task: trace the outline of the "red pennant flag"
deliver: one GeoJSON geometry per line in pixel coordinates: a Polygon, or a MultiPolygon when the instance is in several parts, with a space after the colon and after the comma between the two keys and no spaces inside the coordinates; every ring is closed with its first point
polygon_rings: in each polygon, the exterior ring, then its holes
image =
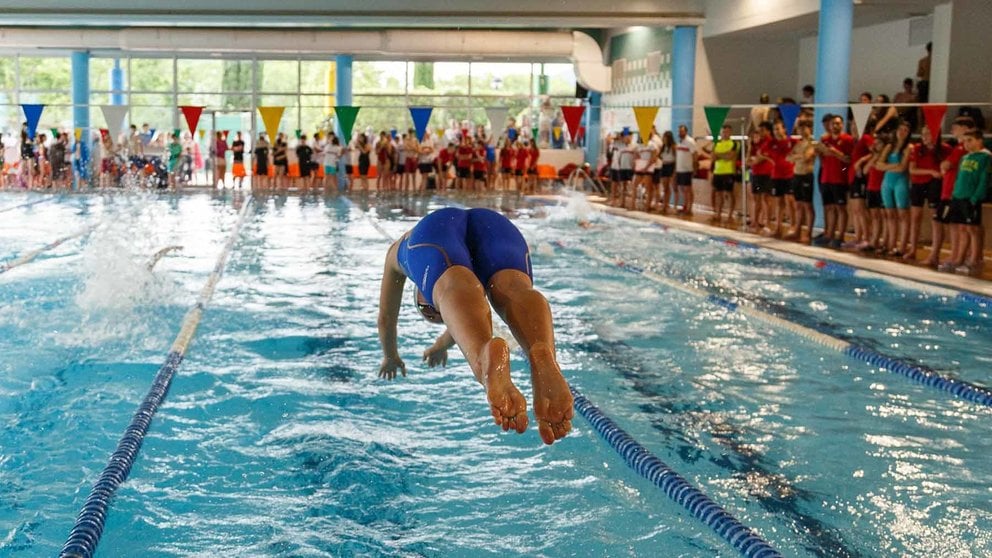
{"type": "Polygon", "coordinates": [[[585,105],[580,105],[578,106],[562,106],[561,109],[565,123],[573,142],[578,138],[579,125],[585,109],[585,105]]]}
{"type": "Polygon", "coordinates": [[[190,133],[196,130],[200,117],[204,107],[200,106],[180,106],[179,108],[181,109],[189,127],[190,133]]]}
{"type": "Polygon", "coordinates": [[[941,104],[936,104],[932,105],[925,105],[921,107],[926,125],[930,130],[935,142],[939,142],[940,132],[941,134],[942,121],[945,115],[947,109],[947,105],[941,104]]]}
{"type": "Polygon", "coordinates": [[[101,137],[102,140],[106,140],[109,136],[109,129],[105,128],[100,128],[99,130],[101,137]]]}
{"type": "Polygon", "coordinates": [[[229,130],[223,130],[221,131],[222,137],[222,139],[226,142],[227,142],[229,134],[229,130]]]}

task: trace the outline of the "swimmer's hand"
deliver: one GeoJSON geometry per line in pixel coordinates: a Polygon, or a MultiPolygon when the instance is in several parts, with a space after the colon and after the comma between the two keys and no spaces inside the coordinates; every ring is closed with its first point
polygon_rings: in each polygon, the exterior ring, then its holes
{"type": "Polygon", "coordinates": [[[379,377],[392,380],[396,377],[398,368],[404,378],[406,375],[405,365],[401,358],[397,357],[384,357],[383,361],[380,367],[379,377]]]}
{"type": "Polygon", "coordinates": [[[439,365],[446,368],[447,358],[447,346],[436,343],[426,349],[423,354],[423,361],[426,362],[429,368],[433,368],[439,365]]]}

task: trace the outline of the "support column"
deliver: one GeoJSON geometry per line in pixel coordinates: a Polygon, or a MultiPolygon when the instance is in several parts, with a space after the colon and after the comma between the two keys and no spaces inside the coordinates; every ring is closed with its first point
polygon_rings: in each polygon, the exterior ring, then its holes
{"type": "Polygon", "coordinates": [[[88,51],[76,51],[71,53],[70,59],[71,65],[71,94],[73,106],[73,138],[75,138],[75,129],[81,129],[80,139],[76,142],[79,150],[74,150],[75,155],[74,159],[73,188],[78,189],[79,178],[89,178],[89,144],[90,132],[89,103],[90,99],[89,74],[89,60],[90,56],[88,51]]]}
{"type": "MultiPolygon", "coordinates": [[[[335,72],[336,76],[335,91],[335,102],[336,106],[350,106],[353,104],[352,85],[352,74],[353,56],[349,55],[337,55],[335,58],[335,72]]],[[[354,160],[338,165],[339,183],[341,188],[349,188],[351,177],[346,173],[346,169],[356,161],[354,160]]],[[[339,119],[336,119],[338,126],[338,130],[341,142],[345,142],[345,137],[342,130],[339,119]]]]}
{"type": "Polygon", "coordinates": [[[693,133],[693,114],[694,94],[697,30],[696,26],[676,26],[673,33],[672,62],[672,124],[673,132],[682,124],[687,126],[691,137],[693,133]]]}
{"type": "Polygon", "coordinates": [[[114,59],[114,67],[110,69],[110,105],[124,105],[124,73],[120,63],[120,58],[114,59]]]}
{"type": "Polygon", "coordinates": [[[591,172],[594,176],[598,170],[598,166],[601,147],[601,122],[602,94],[599,92],[590,92],[588,99],[588,106],[585,112],[585,162],[590,164],[591,172]]]}
{"type": "MultiPolygon", "coordinates": [[[[818,137],[822,133],[821,120],[828,113],[842,114],[846,122],[847,111],[852,28],[853,24],[853,2],[849,0],[821,0],[819,16],[819,24],[816,85],[816,105],[837,105],[835,106],[819,106],[815,109],[814,122],[814,137],[818,137]]],[[[818,179],[814,181],[815,187],[813,200],[815,211],[815,226],[823,227],[823,208],[818,179]]],[[[819,177],[819,163],[817,163],[815,177],[819,177]]]]}

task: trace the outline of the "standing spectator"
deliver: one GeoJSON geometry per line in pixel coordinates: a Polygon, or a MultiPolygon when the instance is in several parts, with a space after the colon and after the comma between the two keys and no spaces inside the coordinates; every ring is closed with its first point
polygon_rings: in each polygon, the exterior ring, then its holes
{"type": "Polygon", "coordinates": [[[68,182],[65,161],[67,152],[68,142],[63,133],[59,133],[54,136],[49,156],[52,176],[52,184],[54,188],[63,188],[68,186],[68,182]]]}
{"type": "Polygon", "coordinates": [[[877,167],[885,172],[882,184],[882,200],[885,211],[885,247],[889,256],[900,257],[907,252],[909,225],[910,191],[907,168],[911,146],[909,142],[910,131],[909,124],[904,121],[899,121],[894,138],[882,151],[877,167]]]}
{"type": "Polygon", "coordinates": [[[814,104],[815,100],[815,88],[810,84],[806,84],[802,89],[802,93],[801,104],[805,105],[809,105],[814,104]]]}
{"type": "Polygon", "coordinates": [[[270,148],[265,133],[259,133],[254,149],[254,162],[253,187],[257,187],[260,190],[266,190],[269,186],[269,156],[270,148]]]}
{"type": "Polygon", "coordinates": [[[884,94],[879,94],[874,101],[876,105],[872,110],[870,118],[876,122],[875,128],[876,132],[886,133],[894,131],[897,125],[898,111],[895,107],[890,104],[891,102],[888,96],[884,94]]]}
{"type": "Polygon", "coordinates": [[[758,232],[769,223],[768,209],[769,205],[767,199],[773,192],[772,175],[774,168],[774,161],[772,157],[772,124],[766,121],[761,123],[756,132],[752,136],[748,161],[750,166],[752,201],[751,216],[751,232],[758,232]]]}
{"type": "MultiPolygon", "coordinates": [[[[893,99],[894,103],[898,104],[917,103],[918,99],[914,91],[914,84],[912,78],[906,77],[903,82],[903,90],[896,94],[893,99]]],[[[896,108],[898,117],[909,124],[911,132],[917,130],[918,116],[918,107],[914,106],[900,106],[896,108]]]]}
{"type": "Polygon", "coordinates": [[[235,186],[239,189],[242,187],[245,176],[247,175],[244,163],[244,158],[245,142],[243,141],[241,131],[237,131],[235,138],[231,145],[232,157],[232,175],[235,186]]]}
{"type": "Polygon", "coordinates": [[[472,152],[472,190],[485,191],[487,188],[487,170],[488,166],[487,159],[487,148],[485,140],[480,137],[476,142],[472,152]]]}
{"type": "Polygon", "coordinates": [[[324,148],[323,156],[324,174],[324,186],[325,192],[331,191],[337,192],[339,188],[338,183],[338,170],[343,153],[343,149],[337,136],[332,133],[327,144],[324,148]]]}
{"type": "Polygon", "coordinates": [[[367,192],[369,184],[368,180],[371,163],[371,157],[372,147],[369,142],[368,137],[364,134],[359,134],[357,140],[358,165],[359,177],[362,187],[362,192],[367,192]]]}
{"type": "Polygon", "coordinates": [[[794,144],[787,159],[794,164],[794,172],[792,189],[795,202],[795,209],[790,219],[792,229],[784,238],[802,240],[802,232],[804,224],[807,227],[811,238],[814,220],[813,199],[813,168],[815,160],[815,148],[812,136],[812,127],[810,122],[804,120],[799,122],[797,127],[800,137],[799,141],[794,144]]]}
{"type": "Polygon", "coordinates": [[[51,167],[49,158],[46,134],[41,133],[37,135],[37,141],[35,145],[35,153],[37,173],[38,180],[37,185],[43,188],[49,188],[52,186],[51,179],[51,167]]]}
{"type": "Polygon", "coordinates": [[[538,162],[540,155],[540,151],[537,142],[531,142],[529,147],[528,158],[528,170],[529,192],[532,194],[539,190],[539,177],[538,162]]]}
{"type": "Polygon", "coordinates": [[[438,180],[438,187],[441,191],[445,191],[449,186],[449,178],[453,183],[454,179],[450,177],[449,170],[452,164],[455,160],[456,146],[454,142],[449,142],[445,148],[440,151],[435,161],[436,169],[438,180]]]}
{"type": "Polygon", "coordinates": [[[288,144],[286,139],[286,135],[282,132],[278,132],[273,148],[273,164],[275,172],[275,189],[288,188],[288,144]]]}
{"type": "Polygon", "coordinates": [[[313,184],[313,173],[315,166],[313,159],[313,150],[308,143],[306,134],[301,134],[297,145],[295,151],[297,157],[299,169],[301,190],[305,193],[309,191],[313,184]]]}
{"type": "Polygon", "coordinates": [[[909,163],[909,170],[911,182],[910,196],[911,200],[909,241],[909,248],[903,258],[909,260],[915,260],[924,208],[926,203],[931,211],[935,211],[940,201],[941,183],[940,164],[944,155],[950,150],[949,146],[935,138],[928,127],[924,125],[921,130],[921,142],[912,148],[909,163]]]}
{"type": "Polygon", "coordinates": [[[843,248],[856,248],[867,240],[870,234],[869,213],[866,203],[867,191],[867,176],[869,167],[865,167],[875,141],[874,130],[874,122],[869,119],[862,134],[852,150],[851,161],[848,174],[850,216],[853,222],[854,236],[852,242],[843,244],[843,248]]]}
{"type": "Polygon", "coordinates": [[[502,145],[499,151],[499,158],[500,174],[498,181],[503,191],[507,191],[509,187],[509,183],[513,172],[513,161],[515,157],[515,150],[508,137],[504,137],[502,145]]]}
{"type": "Polygon", "coordinates": [[[726,222],[732,221],[735,205],[734,190],[740,153],[740,143],[731,138],[732,128],[729,124],[724,124],[721,129],[720,137],[714,142],[713,149],[714,162],[711,177],[711,202],[714,212],[713,222],[722,223],[722,212],[725,202],[728,208],[726,222]]]}
{"type": "Polygon", "coordinates": [[[795,201],[792,192],[792,183],[794,175],[794,163],[787,158],[792,152],[793,142],[787,133],[783,121],[778,119],[773,126],[773,140],[770,145],[771,157],[774,163],[772,174],[772,188],[771,195],[766,199],[770,206],[768,216],[774,219],[774,226],[769,226],[771,236],[776,237],[780,236],[783,229],[783,200],[787,195],[792,201],[785,208],[790,215],[795,209],[795,201]]]}
{"type": "Polygon", "coordinates": [[[878,135],[869,152],[862,160],[862,173],[867,176],[865,204],[869,214],[868,223],[870,230],[867,239],[857,246],[857,250],[861,252],[872,253],[883,250],[881,246],[881,241],[885,219],[884,210],[881,193],[885,172],[878,168],[884,146],[891,141],[891,132],[878,135]]]}
{"type": "Polygon", "coordinates": [[[415,130],[411,128],[403,137],[401,150],[405,154],[404,163],[404,173],[401,177],[402,181],[402,188],[405,192],[409,186],[409,190],[417,190],[417,174],[419,163],[419,157],[420,145],[416,138],[415,130]]]}
{"type": "Polygon", "coordinates": [[[633,188],[633,194],[629,209],[636,209],[640,191],[643,189],[645,196],[644,211],[650,211],[655,195],[654,189],[652,186],[655,162],[657,158],[657,151],[652,141],[646,141],[636,146],[636,157],[634,162],[635,180],[633,188]]]}
{"type": "Polygon", "coordinates": [[[216,131],[214,145],[212,151],[214,162],[214,182],[213,187],[216,187],[218,180],[221,188],[225,188],[226,168],[226,153],[229,149],[221,131],[216,131]]]}
{"type": "Polygon", "coordinates": [[[698,164],[698,155],[696,142],[688,133],[687,127],[683,124],[678,127],[679,140],[676,146],[676,156],[675,181],[683,200],[682,213],[687,216],[691,216],[693,207],[694,199],[692,186],[693,176],[698,164]]]}
{"type": "Polygon", "coordinates": [[[992,170],[992,154],[984,148],[982,130],[973,129],[963,133],[963,143],[967,154],[961,159],[950,203],[950,220],[952,224],[952,232],[957,238],[957,246],[950,262],[940,268],[947,271],[950,266],[959,273],[976,274],[981,273],[981,249],[982,243],[979,237],[981,229],[982,205],[985,199],[988,186],[990,170],[992,170]]]}
{"type": "Polygon", "coordinates": [[[23,187],[30,189],[33,188],[36,171],[34,148],[34,142],[29,136],[25,125],[21,130],[20,151],[21,165],[21,180],[23,187]]]}
{"type": "Polygon", "coordinates": [[[748,133],[755,131],[757,131],[761,124],[769,119],[769,113],[771,108],[770,104],[770,97],[767,93],[763,93],[760,97],[760,104],[751,108],[749,120],[748,133]]]}
{"type": "Polygon", "coordinates": [[[183,155],[183,147],[179,140],[179,137],[171,133],[168,134],[169,141],[167,153],[168,154],[167,169],[170,187],[175,188],[177,184],[177,174],[182,173],[181,166],[183,155]]]}
{"type": "Polygon", "coordinates": [[[819,246],[828,245],[837,249],[842,246],[847,224],[847,214],[846,210],[848,182],[847,168],[850,163],[850,157],[853,151],[854,142],[851,136],[843,132],[844,126],[843,118],[838,115],[830,115],[829,124],[829,132],[823,136],[817,145],[821,166],[820,184],[821,196],[824,208],[825,228],[824,233],[813,240],[813,244],[819,246]]]}
{"type": "Polygon", "coordinates": [[[929,102],[929,84],[931,65],[932,42],[928,42],[925,47],[926,51],[926,55],[918,61],[918,65],[916,74],[917,80],[917,95],[919,102],[924,103],[929,102]]]}
{"type": "Polygon", "coordinates": [[[661,195],[661,205],[660,212],[663,214],[668,214],[669,204],[675,202],[671,199],[673,194],[672,188],[675,171],[676,153],[676,147],[674,135],[669,129],[662,134],[660,151],[659,155],[660,167],[658,171],[658,181],[660,185],[661,195]]]}
{"type": "MultiPolygon", "coordinates": [[[[420,176],[420,183],[418,188],[421,192],[427,189],[429,178],[433,171],[434,167],[434,153],[435,149],[432,137],[430,133],[425,133],[423,141],[418,144],[417,165],[420,176]]],[[[436,183],[439,179],[435,177],[435,182],[434,189],[438,187],[436,183]]]]}

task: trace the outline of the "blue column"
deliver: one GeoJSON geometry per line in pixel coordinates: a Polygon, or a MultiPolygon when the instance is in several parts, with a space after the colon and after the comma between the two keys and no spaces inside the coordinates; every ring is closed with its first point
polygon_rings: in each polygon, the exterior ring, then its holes
{"type": "MultiPolygon", "coordinates": [[[[335,90],[335,104],[338,106],[350,106],[353,104],[352,83],[352,73],[353,57],[350,55],[335,55],[335,73],[336,77],[335,90]]],[[[343,189],[349,186],[350,178],[346,171],[350,161],[345,164],[338,164],[339,183],[339,187],[343,189]]],[[[339,121],[338,128],[339,134],[342,132],[339,121]]],[[[340,134],[341,140],[344,143],[344,135],[340,134]]]]}
{"type": "MultiPolygon", "coordinates": [[[[816,84],[816,105],[838,105],[815,108],[814,130],[822,130],[821,123],[822,117],[829,113],[841,114],[846,120],[847,114],[846,106],[848,102],[849,73],[853,19],[853,3],[849,0],[821,0],[819,18],[819,27],[816,84]]],[[[814,204],[816,218],[814,226],[823,227],[823,210],[818,181],[815,181],[814,204]]],[[[819,176],[819,164],[817,163],[815,176],[819,176]]],[[[819,137],[818,133],[814,132],[814,137],[819,137]]]]}
{"type": "Polygon", "coordinates": [[[588,106],[584,116],[585,124],[585,162],[589,163],[591,168],[591,172],[594,176],[598,169],[598,165],[601,146],[600,132],[601,128],[602,93],[598,92],[590,92],[588,100],[588,106]]]}
{"type": "Polygon", "coordinates": [[[121,67],[119,58],[114,60],[114,67],[110,69],[110,88],[111,92],[110,99],[110,105],[124,105],[124,73],[121,67]]]}
{"type": "Polygon", "coordinates": [[[693,110],[691,106],[694,102],[694,74],[696,59],[696,46],[697,28],[693,26],[676,26],[673,33],[672,62],[672,104],[678,108],[672,108],[672,125],[673,131],[677,130],[678,126],[684,124],[688,127],[690,136],[692,132],[693,110]]]}
{"type": "Polygon", "coordinates": [[[89,150],[90,127],[89,108],[90,95],[89,80],[89,51],[76,51],[71,53],[70,59],[71,65],[71,94],[73,106],[73,123],[74,129],[81,129],[78,154],[74,161],[73,188],[78,190],[78,181],[79,177],[88,178],[89,174],[89,150]]]}

